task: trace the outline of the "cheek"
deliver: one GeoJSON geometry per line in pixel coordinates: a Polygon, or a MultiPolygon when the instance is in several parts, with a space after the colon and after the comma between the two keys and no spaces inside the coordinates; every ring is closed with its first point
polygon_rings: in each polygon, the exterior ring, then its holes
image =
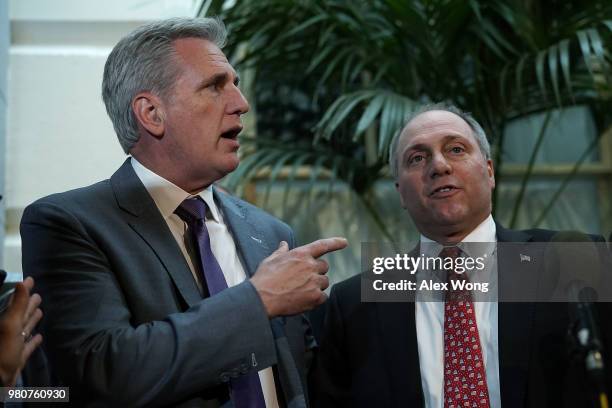
{"type": "Polygon", "coordinates": [[[477,169],[473,169],[472,174],[476,176],[472,178],[471,184],[474,192],[478,192],[479,196],[484,197],[491,197],[491,192],[495,185],[495,182],[489,171],[488,167],[481,168],[477,169]]]}
{"type": "Polygon", "coordinates": [[[410,175],[404,175],[400,177],[398,191],[403,194],[408,193],[413,193],[416,189],[415,183],[415,179],[414,178],[409,176],[410,175]]]}
{"type": "Polygon", "coordinates": [[[492,169],[478,161],[473,161],[463,168],[463,179],[471,179],[471,183],[476,183],[479,185],[484,185],[491,186],[492,182],[494,184],[492,169]]]}
{"type": "Polygon", "coordinates": [[[423,187],[421,181],[416,177],[405,176],[400,179],[398,190],[402,204],[404,208],[412,208],[419,207],[423,206],[424,197],[422,197],[422,191],[423,187]]]}

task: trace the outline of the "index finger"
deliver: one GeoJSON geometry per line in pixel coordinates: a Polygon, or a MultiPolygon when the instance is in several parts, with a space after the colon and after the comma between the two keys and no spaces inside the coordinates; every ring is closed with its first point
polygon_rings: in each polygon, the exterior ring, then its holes
{"type": "Polygon", "coordinates": [[[312,257],[317,258],[325,254],[345,248],[348,244],[347,239],[340,237],[334,237],[330,238],[326,238],[317,240],[310,243],[302,246],[296,249],[309,253],[312,257]]]}
{"type": "Polygon", "coordinates": [[[33,289],[34,285],[34,279],[31,277],[27,277],[23,280],[23,284],[28,290],[28,294],[33,289]]]}

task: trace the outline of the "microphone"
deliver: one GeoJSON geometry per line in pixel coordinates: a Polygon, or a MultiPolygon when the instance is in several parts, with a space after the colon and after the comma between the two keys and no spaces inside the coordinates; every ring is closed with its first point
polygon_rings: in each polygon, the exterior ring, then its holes
{"type": "Polygon", "coordinates": [[[573,341],[574,348],[583,360],[585,369],[593,387],[597,394],[594,400],[599,400],[599,406],[607,408],[608,402],[605,381],[605,366],[603,358],[603,346],[596,317],[596,311],[594,307],[593,302],[597,300],[597,295],[594,289],[585,285],[585,282],[577,281],[573,281],[568,284],[567,289],[570,313],[570,324],[568,331],[573,341]]]}
{"type": "Polygon", "coordinates": [[[560,283],[568,303],[570,322],[568,329],[570,339],[571,351],[577,354],[583,361],[586,372],[597,394],[595,399],[599,401],[599,406],[608,407],[605,385],[605,367],[603,357],[603,345],[597,320],[597,315],[594,304],[599,298],[596,288],[601,288],[602,270],[602,260],[596,246],[591,237],[585,234],[574,231],[557,233],[551,241],[559,260],[559,269],[560,283]]]}
{"type": "MultiPolygon", "coordinates": [[[[568,297],[571,324],[570,330],[578,344],[586,349],[602,350],[603,346],[598,327],[593,306],[593,302],[597,300],[597,294],[594,289],[586,285],[585,282],[576,280],[569,283],[566,288],[568,297]]],[[[600,368],[603,368],[603,361],[602,364],[600,368]]]]}

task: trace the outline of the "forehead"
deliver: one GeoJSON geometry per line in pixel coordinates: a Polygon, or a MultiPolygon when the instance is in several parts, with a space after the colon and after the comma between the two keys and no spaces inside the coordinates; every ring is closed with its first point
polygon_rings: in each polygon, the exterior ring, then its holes
{"type": "Polygon", "coordinates": [[[417,116],[410,121],[402,131],[401,137],[400,146],[407,147],[418,144],[421,145],[431,145],[450,137],[459,137],[464,138],[475,144],[476,141],[471,128],[461,117],[451,112],[434,110],[423,113],[417,116]]]}
{"type": "Polygon", "coordinates": [[[219,47],[212,42],[201,38],[182,38],[174,41],[174,46],[176,54],[177,60],[184,66],[193,68],[199,71],[223,71],[228,70],[235,75],[235,71],[228,61],[225,55],[219,47]]]}

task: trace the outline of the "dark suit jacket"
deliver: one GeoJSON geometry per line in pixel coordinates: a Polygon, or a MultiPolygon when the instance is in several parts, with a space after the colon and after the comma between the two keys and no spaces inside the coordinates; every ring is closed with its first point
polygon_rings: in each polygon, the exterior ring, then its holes
{"type": "MultiPolygon", "coordinates": [[[[45,349],[58,385],[70,386],[70,398],[73,405],[158,406],[219,406],[226,397],[228,380],[250,371],[273,366],[281,404],[290,407],[305,406],[305,369],[307,352],[314,343],[308,323],[302,315],[269,320],[259,296],[249,280],[209,298],[202,299],[186,261],[154,202],[134,172],[128,159],[110,179],[87,187],[43,198],[26,208],[21,224],[24,275],[35,277],[37,288],[44,300],[42,327],[45,349]]],[[[294,245],[293,233],[287,225],[249,204],[215,190],[214,196],[230,228],[248,277],[253,274],[261,261],[275,250],[282,239],[294,245]]]]}
{"type": "MultiPolygon", "coordinates": [[[[362,303],[360,296],[361,281],[358,275],[336,285],[332,288],[322,332],[321,344],[312,377],[313,407],[419,407],[424,405],[416,332],[414,303],[362,303]]],[[[577,407],[590,406],[585,393],[585,377],[580,366],[569,363],[566,349],[567,329],[569,324],[568,305],[563,303],[509,303],[499,302],[498,328],[501,398],[503,407],[577,407]]],[[[520,261],[518,254],[498,250],[498,272],[500,289],[508,283],[509,271],[521,271],[512,275],[514,285],[518,279],[533,285],[530,279],[537,275],[539,254],[532,253],[536,248],[526,245],[519,251],[534,260],[527,269],[520,261]]],[[[511,242],[524,243],[549,241],[555,232],[542,230],[518,231],[507,230],[497,225],[498,242],[511,242]]],[[[599,303],[604,340],[607,345],[612,345],[612,328],[609,324],[610,304],[599,303]]],[[[612,361],[608,353],[607,358],[609,390],[612,383],[612,361]]]]}

